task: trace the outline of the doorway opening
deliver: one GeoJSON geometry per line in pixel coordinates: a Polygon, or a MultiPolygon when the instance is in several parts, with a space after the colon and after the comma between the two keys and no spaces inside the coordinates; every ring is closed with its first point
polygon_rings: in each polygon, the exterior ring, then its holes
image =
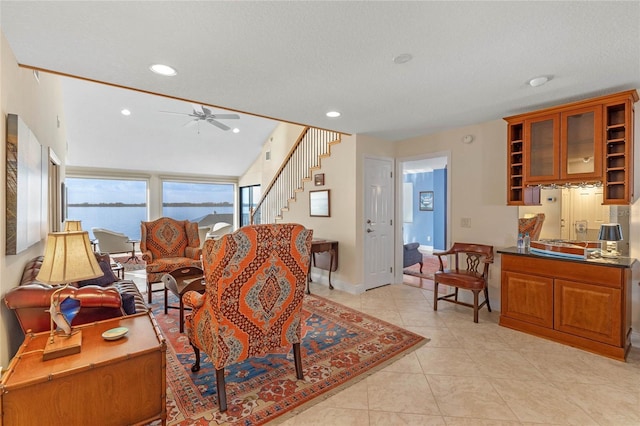
{"type": "Polygon", "coordinates": [[[448,203],[449,197],[448,192],[449,182],[448,169],[449,157],[448,153],[438,153],[422,157],[402,160],[399,165],[402,176],[401,208],[402,226],[402,280],[406,284],[424,288],[432,288],[433,274],[441,267],[438,258],[431,253],[446,250],[448,246],[448,203]],[[417,249],[422,255],[422,272],[419,263],[409,264],[417,260],[415,256],[405,255],[405,245],[419,243],[417,249]]]}

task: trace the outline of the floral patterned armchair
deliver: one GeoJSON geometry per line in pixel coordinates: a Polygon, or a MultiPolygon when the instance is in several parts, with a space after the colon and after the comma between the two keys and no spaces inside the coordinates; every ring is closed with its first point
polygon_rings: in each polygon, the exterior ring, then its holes
{"type": "Polygon", "coordinates": [[[177,269],[187,267],[201,267],[200,257],[201,253],[198,227],[198,223],[186,220],[180,221],[167,217],[163,217],[154,221],[146,222],[141,222],[141,236],[140,249],[142,253],[142,257],[146,264],[148,302],[151,303],[152,295],[152,283],[160,282],[163,275],[177,269]]]}
{"type": "Polygon", "coordinates": [[[216,371],[216,385],[220,412],[227,410],[224,367],[254,356],[262,355],[292,344],[297,378],[303,379],[300,350],[301,332],[301,310],[308,273],[312,235],[313,231],[296,224],[270,224],[246,226],[217,240],[206,240],[203,250],[203,266],[206,283],[205,294],[192,291],[185,293],[183,297],[184,306],[193,309],[186,319],[186,330],[197,357],[191,371],[197,372],[200,368],[200,349],[208,355],[216,371]]]}

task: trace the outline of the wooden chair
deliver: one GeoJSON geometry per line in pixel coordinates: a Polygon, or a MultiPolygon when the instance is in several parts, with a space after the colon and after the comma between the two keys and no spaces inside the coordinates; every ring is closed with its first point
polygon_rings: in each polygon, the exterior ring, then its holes
{"type": "Polygon", "coordinates": [[[488,280],[489,264],[493,262],[493,246],[477,244],[461,243],[456,242],[449,250],[433,254],[439,257],[440,269],[434,275],[434,311],[437,311],[438,299],[474,308],[474,322],[478,323],[478,310],[486,304],[489,312],[491,312],[488,291],[488,280]],[[466,303],[458,300],[458,289],[471,290],[475,298],[473,304],[466,303]],[[439,284],[455,287],[454,292],[443,296],[438,296],[438,288],[439,284]],[[444,269],[442,256],[454,255],[454,269],[444,269]],[[479,294],[483,290],[485,300],[479,304],[479,294]]]}
{"type": "Polygon", "coordinates": [[[184,306],[192,309],[185,322],[187,334],[195,353],[195,362],[191,370],[196,373],[200,368],[200,349],[207,354],[216,371],[216,385],[219,409],[223,413],[227,408],[224,368],[254,356],[260,356],[292,345],[297,379],[303,380],[303,374],[300,349],[301,336],[302,305],[309,267],[313,231],[305,229],[301,224],[285,224],[247,225],[231,234],[225,234],[218,240],[206,239],[203,250],[203,266],[205,277],[205,293],[189,291],[183,295],[184,306]]]}

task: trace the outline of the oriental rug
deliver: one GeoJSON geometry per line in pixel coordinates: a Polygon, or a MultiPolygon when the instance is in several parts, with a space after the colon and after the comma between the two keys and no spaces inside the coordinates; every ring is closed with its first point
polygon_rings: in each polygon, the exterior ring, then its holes
{"type": "Polygon", "coordinates": [[[146,266],[146,262],[142,259],[142,255],[136,255],[137,261],[130,259],[130,255],[126,256],[111,256],[114,260],[122,264],[125,272],[130,271],[139,270],[143,270],[146,266]]]}
{"type": "MultiPolygon", "coordinates": [[[[219,413],[216,397],[215,372],[208,358],[203,353],[200,372],[192,373],[190,369],[195,357],[185,333],[179,333],[178,310],[174,309],[164,314],[162,293],[156,293],[152,307],[156,319],[167,341],[167,425],[259,425],[269,422],[278,423],[370,375],[428,342],[426,338],[318,296],[305,295],[303,306],[304,317],[302,351],[304,380],[297,380],[291,350],[251,359],[226,368],[228,411],[219,413]]],[[[178,304],[174,295],[169,304],[178,304]]]]}
{"type": "MultiPolygon", "coordinates": [[[[420,272],[420,264],[415,264],[409,267],[403,269],[403,274],[425,279],[433,280],[433,274],[439,270],[439,261],[437,256],[427,254],[423,254],[423,265],[422,272],[420,272]]],[[[405,284],[419,287],[423,287],[422,285],[416,284],[416,280],[405,280],[405,284]]],[[[443,258],[443,263],[445,268],[447,267],[446,258],[443,258]]]]}

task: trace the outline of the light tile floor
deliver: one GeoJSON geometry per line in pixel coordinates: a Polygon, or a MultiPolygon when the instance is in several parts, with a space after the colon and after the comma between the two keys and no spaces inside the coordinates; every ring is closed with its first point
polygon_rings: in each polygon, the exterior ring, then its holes
{"type": "MultiPolygon", "coordinates": [[[[430,338],[430,342],[380,371],[285,421],[284,426],[331,425],[607,425],[615,426],[640,425],[640,341],[635,341],[626,363],[620,362],[498,326],[499,312],[490,313],[483,307],[478,324],[473,323],[472,309],[441,302],[437,313],[432,310],[433,292],[427,289],[398,284],[382,287],[357,296],[337,290],[330,291],[325,285],[312,283],[312,292],[430,338]]],[[[127,274],[144,291],[144,272],[127,274]]],[[[421,282],[419,278],[405,276],[405,281],[421,282]]],[[[427,288],[430,281],[422,280],[427,288]]]]}

